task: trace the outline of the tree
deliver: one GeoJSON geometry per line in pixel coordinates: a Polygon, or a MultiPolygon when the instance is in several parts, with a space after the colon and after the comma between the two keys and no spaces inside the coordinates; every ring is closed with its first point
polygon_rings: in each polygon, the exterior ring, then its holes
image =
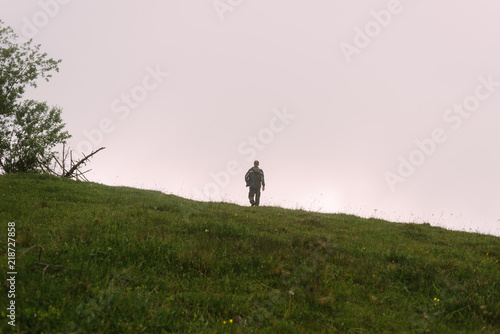
{"type": "Polygon", "coordinates": [[[16,42],[18,37],[10,27],[3,27],[3,23],[0,19],[0,168],[6,173],[34,171],[41,170],[41,166],[47,165],[54,157],[53,149],[56,145],[64,143],[71,136],[64,130],[60,107],[49,107],[46,102],[39,102],[32,100],[21,101],[27,86],[36,88],[38,79],[50,80],[53,71],[58,72],[58,64],[62,61],[48,58],[46,53],[40,53],[40,45],[32,46],[32,39],[20,45],[16,42]]]}
{"type": "Polygon", "coordinates": [[[51,71],[59,72],[58,65],[62,60],[47,59],[47,54],[40,52],[40,45],[32,45],[32,39],[20,45],[15,41],[19,38],[10,27],[3,27],[3,23],[0,19],[0,115],[8,115],[13,113],[13,107],[22,97],[25,91],[26,86],[37,87],[37,79],[43,79],[47,81],[52,77],[51,71]]]}
{"type": "Polygon", "coordinates": [[[63,143],[71,136],[66,132],[62,131],[64,124],[61,117],[61,109],[57,107],[50,108],[45,102],[39,102],[32,100],[27,100],[15,108],[14,116],[6,117],[0,116],[0,160],[0,166],[5,173],[24,172],[39,170],[41,166],[49,165],[54,158],[55,154],[52,150],[57,144],[63,143]]]}

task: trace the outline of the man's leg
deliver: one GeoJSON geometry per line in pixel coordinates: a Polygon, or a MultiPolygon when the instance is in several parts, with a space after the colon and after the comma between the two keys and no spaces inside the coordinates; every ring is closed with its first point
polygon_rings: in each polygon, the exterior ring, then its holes
{"type": "Polygon", "coordinates": [[[256,188],[258,189],[255,189],[255,194],[256,196],[255,201],[255,205],[258,206],[259,206],[260,202],[260,197],[261,193],[260,188],[256,188]]]}
{"type": "Polygon", "coordinates": [[[255,189],[251,187],[249,189],[249,200],[252,206],[256,205],[255,204],[254,198],[255,194],[255,189]]]}

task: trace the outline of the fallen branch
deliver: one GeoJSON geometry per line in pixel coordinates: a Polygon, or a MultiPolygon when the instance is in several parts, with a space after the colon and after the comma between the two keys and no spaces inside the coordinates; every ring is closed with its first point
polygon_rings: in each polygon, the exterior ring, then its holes
{"type": "Polygon", "coordinates": [[[42,278],[42,282],[44,282],[45,277],[45,273],[48,268],[51,267],[57,268],[60,269],[79,270],[80,269],[75,269],[67,267],[56,265],[43,263],[39,262],[35,262],[34,264],[45,266],[44,270],[43,268],[42,278]]]}
{"type": "Polygon", "coordinates": [[[49,267],[52,267],[61,269],[78,270],[80,269],[75,269],[67,267],[56,265],[43,263],[39,262],[35,262],[34,264],[45,266],[47,267],[43,270],[45,270],[49,267]]]}
{"type": "Polygon", "coordinates": [[[106,148],[104,147],[102,147],[97,150],[92,152],[91,153],[80,160],[74,165],[72,167],[69,171],[64,174],[63,173],[63,177],[69,178],[73,176],[74,172],[77,171],[81,164],[86,164],[86,163],[92,156],[96,154],[100,151],[106,148]]]}
{"type": "Polygon", "coordinates": [[[43,247],[38,245],[35,245],[31,247],[25,251],[20,255],[20,257],[23,256],[30,251],[35,248],[39,248],[39,252],[38,261],[40,261],[42,253],[44,249],[43,247]]]}

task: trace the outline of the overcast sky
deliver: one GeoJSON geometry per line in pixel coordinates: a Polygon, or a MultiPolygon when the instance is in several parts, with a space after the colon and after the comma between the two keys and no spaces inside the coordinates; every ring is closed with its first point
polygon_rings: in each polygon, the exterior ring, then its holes
{"type": "Polygon", "coordinates": [[[89,166],[93,171],[86,175],[93,181],[111,185],[123,185],[152,189],[200,200],[222,200],[247,205],[247,191],[243,177],[255,158],[260,160],[267,184],[261,204],[328,212],[345,212],[400,221],[426,222],[448,228],[500,235],[500,114],[500,3],[488,0],[376,0],[271,0],[155,0],[139,1],[1,0],[1,19],[23,39],[30,38],[53,58],[63,60],[53,79],[25,96],[61,106],[73,150],[87,153],[105,145],[89,166]]]}

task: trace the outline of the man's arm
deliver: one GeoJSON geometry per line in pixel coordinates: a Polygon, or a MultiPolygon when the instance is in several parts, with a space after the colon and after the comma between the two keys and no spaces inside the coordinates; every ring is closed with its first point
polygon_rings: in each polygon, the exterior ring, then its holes
{"type": "Polygon", "coordinates": [[[265,184],[264,173],[262,169],[261,170],[261,179],[263,188],[265,188],[265,184]]]}
{"type": "Polygon", "coordinates": [[[249,177],[251,170],[250,168],[245,175],[245,181],[248,182],[249,181],[249,177]]]}

